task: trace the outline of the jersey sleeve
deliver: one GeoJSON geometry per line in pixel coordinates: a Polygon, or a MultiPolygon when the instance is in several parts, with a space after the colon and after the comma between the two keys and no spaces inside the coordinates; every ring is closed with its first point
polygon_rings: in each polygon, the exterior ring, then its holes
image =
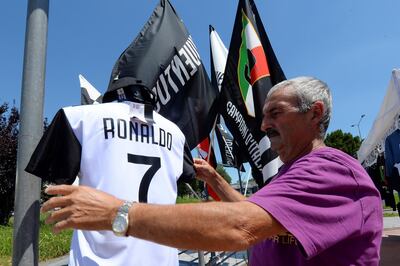
{"type": "Polygon", "coordinates": [[[58,184],[72,184],[74,181],[80,169],[81,151],[81,145],[75,135],[71,127],[63,109],[60,109],[53,119],[49,127],[42,137],[33,153],[25,171],[41,178],[46,181],[58,184]]]}
{"type": "Polygon", "coordinates": [[[193,164],[193,159],[191,154],[190,149],[186,141],[185,143],[183,157],[183,171],[179,179],[177,180],[180,182],[184,182],[186,183],[191,181],[191,179],[195,178],[195,172],[193,164]]]}

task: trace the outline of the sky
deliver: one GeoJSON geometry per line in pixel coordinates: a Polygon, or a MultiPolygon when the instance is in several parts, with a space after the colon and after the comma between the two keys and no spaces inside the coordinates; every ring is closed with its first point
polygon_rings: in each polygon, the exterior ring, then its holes
{"type": "MultiPolygon", "coordinates": [[[[254,0],[275,53],[287,78],[306,75],[316,77],[326,82],[331,89],[333,97],[333,112],[329,132],[340,129],[358,136],[358,128],[350,126],[358,123],[362,138],[366,137],[379,110],[388,86],[392,69],[400,67],[400,1],[395,0],[254,0]]],[[[80,91],[78,75],[81,74],[102,93],[106,90],[113,65],[119,56],[136,36],[151,14],[159,0],[120,0],[112,1],[90,0],[75,0],[61,1],[50,1],[49,11],[44,110],[44,116],[51,120],[59,108],[80,104],[80,91]]],[[[5,1],[0,10],[0,104],[6,102],[20,106],[27,6],[28,0],[5,1]]],[[[210,68],[208,27],[212,24],[227,47],[229,46],[238,1],[228,0],[170,0],[192,36],[208,73],[210,68]]]]}

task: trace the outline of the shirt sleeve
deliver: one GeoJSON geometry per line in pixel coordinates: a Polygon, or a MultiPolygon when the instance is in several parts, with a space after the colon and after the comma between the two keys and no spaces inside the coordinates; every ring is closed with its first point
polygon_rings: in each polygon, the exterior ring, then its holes
{"type": "Polygon", "coordinates": [[[193,159],[191,154],[190,149],[186,141],[185,143],[183,157],[183,171],[179,179],[177,180],[180,182],[186,182],[184,183],[190,182],[194,177],[195,179],[195,172],[193,164],[193,159]]]}
{"type": "Polygon", "coordinates": [[[81,146],[73,131],[65,114],[63,109],[60,109],[53,119],[49,127],[45,132],[33,153],[25,171],[41,178],[46,181],[58,184],[72,184],[74,181],[80,169],[81,151],[81,146]]]}
{"type": "Polygon", "coordinates": [[[302,162],[293,167],[249,198],[249,201],[254,203],[263,208],[284,226],[300,242],[306,257],[311,258],[328,248],[347,238],[359,230],[362,223],[362,210],[359,202],[354,199],[356,185],[351,171],[345,166],[338,163],[335,164],[316,159],[302,162]]]}

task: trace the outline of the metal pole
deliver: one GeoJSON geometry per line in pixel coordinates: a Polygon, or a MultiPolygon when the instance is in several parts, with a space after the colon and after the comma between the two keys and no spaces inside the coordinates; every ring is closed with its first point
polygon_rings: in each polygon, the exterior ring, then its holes
{"type": "MultiPolygon", "coordinates": [[[[206,182],[202,181],[200,181],[200,185],[202,182],[205,194],[205,198],[206,200],[204,201],[208,201],[209,196],[207,188],[207,186],[206,182]]],[[[200,150],[198,146],[197,145],[198,156],[199,158],[204,159],[200,152],[200,150]]],[[[209,162],[209,160],[210,156],[208,154],[207,156],[207,162],[209,162]]],[[[209,151],[210,153],[210,150],[209,151]]]]}
{"type": "MultiPolygon", "coordinates": [[[[243,194],[244,192],[242,183],[240,169],[242,165],[237,168],[238,174],[239,184],[240,190],[240,194],[243,194]]],[[[237,166],[237,155],[235,158],[236,164],[237,166]]]]}
{"type": "Polygon", "coordinates": [[[199,259],[198,265],[201,266],[205,266],[205,262],[204,251],[198,251],[198,261],[199,259]]]}
{"type": "Polygon", "coordinates": [[[365,114],[362,114],[357,124],[352,124],[351,127],[353,127],[357,126],[359,136],[360,140],[361,142],[362,140],[362,138],[360,128],[361,121],[363,118],[364,116],[365,118],[365,114]]]}
{"type": "Polygon", "coordinates": [[[363,117],[365,117],[365,114],[362,114],[357,125],[358,130],[360,139],[361,142],[362,138],[360,128],[360,124],[363,117]]]}
{"type": "Polygon", "coordinates": [[[25,172],[24,170],[34,149],[43,133],[43,107],[47,37],[49,0],[29,0],[28,5],[25,38],[25,48],[22,83],[20,115],[20,128],[18,142],[17,166],[15,196],[13,246],[13,265],[38,265],[38,251],[39,219],[40,198],[41,180],[25,172]]]}
{"type": "Polygon", "coordinates": [[[247,175],[246,180],[246,184],[245,189],[243,195],[246,196],[247,195],[247,191],[249,180],[251,174],[251,170],[250,170],[247,175]]]}

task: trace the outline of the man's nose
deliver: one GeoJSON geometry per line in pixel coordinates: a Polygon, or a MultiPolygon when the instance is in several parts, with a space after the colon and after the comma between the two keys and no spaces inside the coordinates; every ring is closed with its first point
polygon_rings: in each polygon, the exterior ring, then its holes
{"type": "Polygon", "coordinates": [[[272,127],[270,120],[268,117],[264,115],[263,118],[261,125],[261,130],[265,132],[268,129],[272,127]]]}

